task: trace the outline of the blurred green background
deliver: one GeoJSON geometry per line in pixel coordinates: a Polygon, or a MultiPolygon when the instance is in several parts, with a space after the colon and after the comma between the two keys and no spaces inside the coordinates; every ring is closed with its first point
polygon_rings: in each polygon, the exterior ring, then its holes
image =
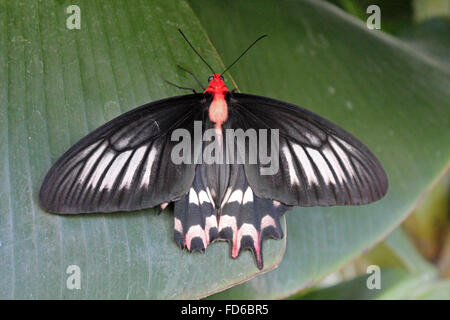
{"type": "Polygon", "coordinates": [[[327,0],[348,13],[363,21],[370,15],[366,13],[366,8],[371,5],[378,5],[381,10],[381,20],[382,18],[381,30],[394,36],[398,37],[412,45],[419,50],[431,55],[448,66],[450,54],[450,48],[449,44],[450,36],[450,23],[449,19],[450,11],[450,0],[397,0],[393,1],[385,0],[378,1],[366,0],[327,0]]]}

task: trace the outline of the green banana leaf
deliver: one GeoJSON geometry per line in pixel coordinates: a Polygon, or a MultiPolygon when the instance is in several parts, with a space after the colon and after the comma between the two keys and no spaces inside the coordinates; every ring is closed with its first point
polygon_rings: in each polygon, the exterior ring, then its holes
{"type": "Polygon", "coordinates": [[[364,300],[372,299],[389,300],[402,300],[406,299],[417,300],[446,300],[450,299],[450,280],[437,280],[426,274],[416,275],[409,274],[403,270],[393,269],[387,269],[381,271],[382,287],[378,289],[367,290],[367,276],[363,275],[351,280],[345,281],[330,287],[306,293],[299,299],[310,300],[355,300],[359,299],[364,300]]]}
{"type": "Polygon", "coordinates": [[[428,19],[418,24],[408,28],[406,28],[400,32],[399,37],[406,42],[432,59],[436,59],[439,64],[444,64],[446,68],[450,68],[450,49],[448,45],[446,45],[450,32],[450,17],[445,16],[428,19]]]}
{"type": "Polygon", "coordinates": [[[378,258],[374,260],[369,254],[365,255],[367,264],[371,265],[375,264],[381,268],[379,283],[379,287],[369,289],[367,285],[372,273],[360,275],[352,279],[327,287],[301,291],[298,295],[290,297],[290,299],[305,299],[309,300],[328,299],[414,299],[437,299],[448,300],[450,295],[450,281],[439,277],[437,269],[427,262],[418,252],[411,243],[411,239],[402,231],[402,227],[399,227],[393,232],[379,245],[370,252],[378,249],[378,258]],[[393,260],[397,260],[398,265],[391,265],[393,260]]]}

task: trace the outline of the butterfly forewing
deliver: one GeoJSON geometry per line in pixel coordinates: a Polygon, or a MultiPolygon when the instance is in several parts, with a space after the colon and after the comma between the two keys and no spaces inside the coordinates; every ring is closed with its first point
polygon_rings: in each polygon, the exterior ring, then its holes
{"type": "Polygon", "coordinates": [[[351,205],[367,204],[383,197],[387,191],[388,184],[386,175],[381,165],[375,156],[360,142],[350,134],[329,121],[303,108],[273,99],[245,94],[235,94],[230,98],[230,103],[237,126],[245,128],[264,129],[279,129],[279,171],[273,175],[261,175],[261,163],[255,165],[246,163],[245,170],[249,184],[257,195],[263,198],[274,199],[288,205],[310,206],[351,205]]]}
{"type": "Polygon", "coordinates": [[[175,164],[171,160],[171,151],[176,142],[171,140],[171,133],[178,128],[183,128],[193,134],[194,120],[202,121],[204,117],[204,95],[196,94],[162,100],[139,107],[112,120],[88,135],[67,151],[50,170],[43,183],[40,192],[40,201],[43,207],[51,212],[64,213],[99,212],[109,212],[125,210],[134,210],[153,207],[159,204],[172,201],[179,198],[189,190],[195,175],[195,164],[175,164]]]}

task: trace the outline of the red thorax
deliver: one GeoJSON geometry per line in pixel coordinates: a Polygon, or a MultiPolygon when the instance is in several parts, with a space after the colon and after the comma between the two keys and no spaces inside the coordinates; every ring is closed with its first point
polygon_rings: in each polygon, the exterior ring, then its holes
{"type": "Polygon", "coordinates": [[[217,132],[221,134],[221,128],[223,123],[227,120],[228,116],[227,104],[225,98],[225,94],[229,92],[224,82],[222,77],[218,74],[214,74],[209,82],[208,88],[203,93],[209,93],[213,95],[213,99],[209,107],[209,117],[210,121],[214,123],[217,132]]]}

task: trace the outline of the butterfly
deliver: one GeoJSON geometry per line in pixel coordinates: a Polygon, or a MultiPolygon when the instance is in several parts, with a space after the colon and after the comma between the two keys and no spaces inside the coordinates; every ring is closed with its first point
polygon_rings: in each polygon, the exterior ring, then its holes
{"type": "Polygon", "coordinates": [[[352,135],[319,115],[293,104],[265,97],[228,91],[222,75],[251,48],[261,37],[254,42],[221,74],[217,74],[198,53],[179,29],[190,46],[210,68],[213,74],[208,78],[208,86],[203,92],[173,97],[149,103],[121,115],[95,130],[80,140],[59,158],[46,175],[39,193],[40,205],[49,212],[64,214],[128,211],[157,207],[160,212],[173,202],[174,218],[174,241],[183,249],[202,251],[216,239],[230,242],[232,258],[237,258],[243,249],[249,249],[253,252],[258,269],[263,269],[262,244],[266,238],[282,239],[283,235],[279,217],[294,206],[364,205],[380,199],[387,193],[388,180],[384,169],[372,152],[352,135]],[[228,136],[228,132],[252,132],[276,132],[276,144],[270,145],[272,136],[257,136],[257,141],[243,140],[244,149],[267,142],[277,164],[275,171],[270,174],[264,173],[268,163],[259,158],[254,161],[237,161],[239,146],[228,136]],[[200,130],[201,138],[193,139],[193,148],[183,150],[183,156],[195,160],[214,142],[217,148],[212,155],[230,155],[230,162],[192,161],[174,162],[174,150],[179,148],[179,140],[174,139],[173,134],[180,131],[193,137],[200,130]],[[203,134],[212,130],[214,138],[205,139],[203,134]]]}

